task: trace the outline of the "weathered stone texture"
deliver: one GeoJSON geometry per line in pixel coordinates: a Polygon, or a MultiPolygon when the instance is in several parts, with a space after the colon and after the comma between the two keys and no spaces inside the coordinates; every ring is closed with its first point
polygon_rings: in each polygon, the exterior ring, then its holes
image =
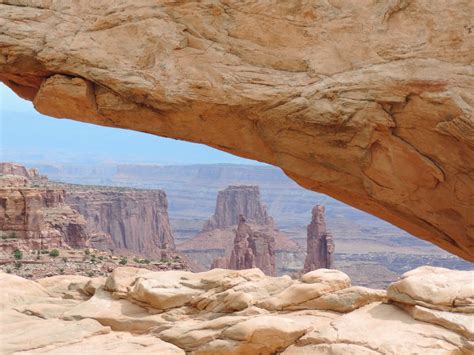
{"type": "Polygon", "coordinates": [[[306,273],[319,268],[327,268],[329,269],[333,267],[333,256],[335,249],[335,244],[332,235],[326,230],[325,215],[325,210],[324,206],[316,205],[312,211],[312,219],[307,228],[307,252],[303,272],[306,273]]]}
{"type": "Polygon", "coordinates": [[[324,193],[384,219],[463,258],[474,261],[474,181],[472,168],[474,160],[474,70],[472,66],[474,49],[472,17],[474,2],[470,0],[436,1],[414,0],[369,1],[245,2],[226,0],[207,2],[108,1],[104,0],[27,1],[7,0],[0,5],[0,79],[19,95],[33,101],[39,112],[56,117],[66,117],[103,125],[126,128],[205,144],[234,154],[279,166],[302,186],[324,193]]]}

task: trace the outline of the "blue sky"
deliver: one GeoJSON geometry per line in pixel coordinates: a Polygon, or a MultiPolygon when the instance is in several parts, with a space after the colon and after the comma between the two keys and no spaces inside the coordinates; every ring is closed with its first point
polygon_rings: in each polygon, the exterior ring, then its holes
{"type": "Polygon", "coordinates": [[[225,163],[246,164],[259,164],[256,162],[237,157],[203,145],[180,141],[127,130],[98,126],[65,119],[55,119],[40,114],[34,110],[32,103],[20,98],[4,85],[0,84],[0,161],[35,162],[126,162],[169,164],[225,163]]]}

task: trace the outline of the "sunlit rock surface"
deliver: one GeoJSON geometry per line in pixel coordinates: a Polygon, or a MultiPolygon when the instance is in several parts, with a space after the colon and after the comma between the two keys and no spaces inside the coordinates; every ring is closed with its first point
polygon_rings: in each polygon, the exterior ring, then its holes
{"type": "Polygon", "coordinates": [[[104,0],[29,1],[7,0],[0,5],[0,79],[21,96],[34,102],[36,109],[47,115],[136,130],[205,144],[234,154],[280,166],[288,175],[307,188],[322,192],[380,217],[463,258],[474,260],[474,227],[473,130],[474,84],[472,26],[473,2],[469,0],[437,1],[412,0],[337,2],[320,1],[267,3],[230,1],[196,2],[160,2],[149,0],[111,2],[104,0]]]}
{"type": "MultiPolygon", "coordinates": [[[[471,311],[474,298],[469,289],[462,294],[463,310],[438,310],[432,307],[400,303],[399,299],[384,291],[352,286],[348,276],[337,270],[320,269],[303,275],[298,281],[287,277],[267,277],[259,269],[237,270],[216,269],[201,273],[181,271],[151,272],[147,270],[125,267],[116,269],[107,279],[64,275],[43,279],[36,282],[0,272],[0,285],[2,289],[0,351],[6,354],[19,352],[60,354],[69,352],[98,353],[109,351],[114,353],[207,354],[272,354],[279,352],[286,354],[375,354],[438,353],[469,353],[474,351],[473,323],[474,315],[471,311]]],[[[441,283],[457,294],[465,277],[474,278],[474,272],[453,271],[438,268],[436,273],[422,267],[406,274],[400,282],[410,279],[411,275],[426,275],[427,283],[421,279],[410,295],[415,299],[423,299],[428,294],[436,294],[441,283]],[[446,277],[448,273],[451,277],[447,284],[446,277]]],[[[440,299],[432,302],[439,303],[445,302],[440,299]]]]}

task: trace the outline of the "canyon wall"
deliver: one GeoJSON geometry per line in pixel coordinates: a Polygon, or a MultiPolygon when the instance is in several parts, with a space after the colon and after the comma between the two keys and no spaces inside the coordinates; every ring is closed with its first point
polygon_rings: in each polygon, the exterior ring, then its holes
{"type": "Polygon", "coordinates": [[[214,215],[204,224],[203,231],[209,231],[215,229],[220,229],[240,224],[239,216],[242,215],[251,223],[263,225],[273,225],[273,220],[268,216],[266,208],[261,202],[260,195],[260,191],[258,186],[250,186],[240,185],[238,186],[230,186],[223,190],[218,192],[215,211],[214,215]]]}
{"type": "Polygon", "coordinates": [[[0,240],[0,249],[10,251],[17,249],[47,249],[57,247],[83,247],[88,245],[90,236],[87,231],[86,222],[80,214],[65,204],[65,190],[57,188],[45,188],[31,187],[31,181],[22,176],[0,175],[0,230],[2,236],[0,240]]]}
{"type": "Polygon", "coordinates": [[[473,25],[474,2],[467,0],[439,1],[409,0],[346,2],[322,1],[265,3],[232,1],[198,2],[158,2],[150,0],[112,2],[103,0],[92,3],[84,0],[40,1],[5,0],[0,6],[0,21],[3,31],[0,37],[0,79],[23,98],[33,101],[36,109],[46,115],[135,130],[209,145],[233,154],[279,166],[292,178],[306,188],[321,192],[382,218],[463,258],[474,261],[473,190],[474,132],[473,25]]]}
{"type": "MultiPolygon", "coordinates": [[[[177,249],[183,252],[190,258],[195,260],[206,269],[218,265],[222,266],[224,258],[230,261],[235,245],[236,234],[239,235],[240,215],[246,219],[245,228],[251,230],[254,236],[259,235],[267,248],[271,249],[276,261],[265,261],[260,265],[276,265],[276,273],[281,274],[293,271],[294,266],[299,264],[299,260],[304,257],[304,253],[295,242],[289,239],[287,235],[278,230],[272,218],[268,214],[265,207],[262,203],[258,186],[230,186],[219,192],[216,201],[215,213],[205,225],[201,233],[178,245],[177,249]]],[[[254,255],[264,255],[259,251],[254,250],[254,255]]],[[[264,267],[273,275],[272,267],[264,267]]],[[[260,245],[254,247],[260,248],[260,245]]],[[[241,254],[240,248],[238,254],[241,254]]]]}
{"type": "Polygon", "coordinates": [[[110,235],[114,249],[130,250],[144,255],[159,256],[162,249],[175,249],[174,241],[168,217],[166,195],[163,191],[155,190],[140,190],[113,188],[84,188],[69,188],[66,195],[66,202],[85,217],[90,229],[110,235]]]}
{"type": "Polygon", "coordinates": [[[240,270],[251,269],[256,267],[262,270],[265,275],[274,276],[276,275],[275,259],[275,237],[265,229],[254,229],[244,222],[247,220],[241,214],[240,217],[239,224],[237,228],[234,240],[234,245],[227,268],[229,269],[240,270]]]}
{"type": "Polygon", "coordinates": [[[332,235],[326,230],[325,215],[325,206],[316,205],[312,211],[312,219],[307,228],[307,252],[303,272],[306,273],[321,268],[325,268],[329,269],[333,267],[333,258],[335,247],[332,235]]]}

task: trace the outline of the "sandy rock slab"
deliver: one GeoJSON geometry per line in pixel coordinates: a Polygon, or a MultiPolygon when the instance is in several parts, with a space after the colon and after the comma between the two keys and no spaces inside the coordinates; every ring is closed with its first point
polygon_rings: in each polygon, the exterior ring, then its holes
{"type": "Polygon", "coordinates": [[[62,354],[86,354],[90,355],[115,354],[126,354],[133,355],[138,353],[143,354],[176,355],[184,355],[185,353],[182,349],[151,336],[145,335],[135,335],[124,332],[112,332],[104,335],[92,336],[81,341],[69,344],[57,346],[53,345],[38,349],[25,352],[19,352],[16,354],[36,354],[38,353],[64,355],[62,354]]]}
{"type": "Polygon", "coordinates": [[[437,267],[423,266],[403,274],[400,280],[390,285],[387,291],[388,298],[392,301],[410,305],[419,305],[428,308],[455,312],[474,313],[474,271],[458,271],[437,267]]]}
{"type": "Polygon", "coordinates": [[[307,354],[311,353],[334,354],[422,354],[456,354],[471,353],[474,349],[474,344],[456,332],[431,324],[415,320],[406,313],[393,305],[377,303],[373,303],[362,308],[342,316],[332,322],[328,326],[312,331],[298,340],[296,344],[288,348],[283,354],[307,354]]]}
{"type": "Polygon", "coordinates": [[[460,271],[422,267],[407,273],[388,290],[407,290],[403,294],[426,305],[403,303],[383,290],[375,290],[353,285],[347,275],[337,270],[319,269],[306,274],[296,281],[287,277],[269,277],[258,269],[238,270],[215,269],[201,273],[181,271],[151,272],[147,270],[125,267],[118,268],[107,278],[88,278],[63,275],[40,280],[36,282],[0,272],[0,284],[3,288],[0,306],[0,353],[138,354],[143,353],[208,355],[299,354],[468,354],[474,351],[473,313],[461,312],[459,308],[446,307],[448,300],[469,310],[470,291],[463,286],[471,274],[460,271]],[[413,281],[416,275],[416,281],[411,288],[406,285],[413,281]],[[437,305],[442,305],[444,310],[436,309],[437,305]]]}

